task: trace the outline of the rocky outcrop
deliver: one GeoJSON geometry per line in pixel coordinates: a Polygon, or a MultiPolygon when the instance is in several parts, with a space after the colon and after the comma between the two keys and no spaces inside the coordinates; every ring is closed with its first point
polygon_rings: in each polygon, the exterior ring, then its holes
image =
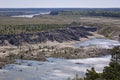
{"type": "Polygon", "coordinates": [[[74,27],[68,27],[55,30],[43,31],[44,32],[33,33],[25,34],[9,35],[0,35],[0,45],[10,45],[8,44],[15,45],[22,45],[22,43],[34,44],[48,41],[56,41],[62,43],[60,42],[67,41],[74,41],[72,40],[79,41],[81,37],[82,38],[87,38],[87,36],[92,36],[92,34],[88,32],[92,32],[96,31],[96,28],[90,27],[76,26],[74,27]]]}

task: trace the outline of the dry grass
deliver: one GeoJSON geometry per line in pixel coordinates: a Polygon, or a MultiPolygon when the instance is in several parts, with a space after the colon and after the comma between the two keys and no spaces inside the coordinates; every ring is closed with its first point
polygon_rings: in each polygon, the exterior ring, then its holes
{"type": "Polygon", "coordinates": [[[88,24],[88,23],[95,24],[99,23],[100,24],[108,25],[112,25],[120,27],[120,19],[118,18],[113,18],[99,17],[82,17],[78,15],[74,16],[76,15],[69,16],[65,16],[59,15],[55,16],[47,15],[40,15],[42,16],[37,16],[33,18],[19,18],[5,17],[0,17],[0,24],[3,25],[8,25],[6,24],[10,25],[14,25],[18,24],[16,25],[32,24],[67,24],[73,22],[85,23],[88,24]]]}
{"type": "Polygon", "coordinates": [[[0,26],[9,25],[19,25],[34,24],[38,24],[36,25],[43,24],[69,24],[73,22],[77,22],[81,24],[81,25],[96,26],[101,29],[99,30],[98,34],[99,33],[107,37],[116,36],[118,34],[120,34],[119,32],[120,30],[120,18],[116,18],[104,17],[83,17],[79,15],[54,15],[56,16],[48,15],[39,15],[41,16],[37,16],[33,18],[21,18],[5,17],[0,17],[0,26]],[[102,26],[102,30],[101,28],[102,26]]]}

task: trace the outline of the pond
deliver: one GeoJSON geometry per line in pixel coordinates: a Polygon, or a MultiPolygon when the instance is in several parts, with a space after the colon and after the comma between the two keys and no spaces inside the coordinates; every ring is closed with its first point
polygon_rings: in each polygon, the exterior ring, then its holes
{"type": "MultiPolygon", "coordinates": [[[[16,63],[12,64],[9,64],[3,67],[4,68],[0,70],[0,80],[67,80],[68,76],[69,77],[73,78],[77,73],[80,77],[84,77],[85,75],[86,69],[89,69],[93,67],[95,68],[97,72],[102,72],[104,67],[108,65],[111,59],[111,55],[106,55],[106,56],[90,58],[80,59],[67,59],[51,58],[47,58],[47,61],[43,62],[39,61],[27,60],[16,60],[16,63]]],[[[120,45],[120,43],[118,41],[106,39],[92,39],[85,41],[81,43],[77,43],[73,45],[77,47],[92,45],[96,45],[103,48],[112,48],[114,46],[120,45]]]]}
{"type": "Polygon", "coordinates": [[[118,41],[108,39],[100,38],[93,38],[95,39],[91,39],[83,42],[77,43],[74,44],[74,46],[78,48],[84,46],[94,45],[98,46],[102,48],[112,48],[112,47],[120,45],[120,42],[118,41]]]}
{"type": "Polygon", "coordinates": [[[16,60],[16,63],[15,64],[11,64],[7,65],[0,70],[0,80],[67,80],[68,76],[69,77],[73,78],[77,73],[80,77],[83,77],[85,75],[86,69],[91,69],[89,68],[94,67],[98,72],[102,72],[103,68],[109,64],[111,57],[110,55],[106,55],[108,56],[100,57],[93,58],[79,59],[65,59],[51,58],[47,58],[48,61],[44,62],[37,61],[25,60],[16,60]]]}

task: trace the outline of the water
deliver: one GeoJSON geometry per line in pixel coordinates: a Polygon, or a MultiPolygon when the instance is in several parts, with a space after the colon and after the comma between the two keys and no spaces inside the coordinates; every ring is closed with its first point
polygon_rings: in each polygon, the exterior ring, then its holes
{"type": "Polygon", "coordinates": [[[94,67],[98,72],[102,72],[103,68],[109,64],[111,57],[110,55],[107,56],[94,58],[78,59],[62,59],[54,58],[50,58],[46,59],[49,61],[43,62],[27,60],[16,60],[16,64],[11,64],[7,65],[1,70],[0,71],[0,80],[67,80],[68,76],[69,77],[73,78],[75,75],[76,74],[77,74],[82,77],[85,75],[86,69],[91,69],[89,68],[94,67]]]}
{"type": "Polygon", "coordinates": [[[22,17],[29,18],[33,18],[34,16],[41,15],[50,14],[50,12],[42,12],[40,13],[36,13],[24,15],[20,15],[10,16],[13,17],[22,17]]]}
{"type": "Polygon", "coordinates": [[[114,48],[112,47],[120,45],[120,42],[118,41],[108,39],[104,39],[94,38],[96,39],[91,39],[83,42],[81,43],[82,42],[74,44],[74,46],[78,48],[82,46],[96,45],[97,46],[103,48],[114,48]]]}
{"type": "MultiPolygon", "coordinates": [[[[15,64],[11,64],[7,65],[0,70],[0,80],[65,80],[69,77],[73,78],[76,75],[74,74],[78,74],[80,77],[84,77],[85,75],[86,69],[89,69],[93,67],[95,68],[97,72],[102,72],[104,67],[108,65],[110,65],[109,64],[111,57],[112,56],[108,55],[106,56],[93,58],[77,59],[67,59],[51,58],[47,58],[47,61],[43,62],[39,61],[23,60],[16,60],[16,62],[15,64]]],[[[75,45],[76,47],[92,45],[96,45],[103,48],[110,48],[114,46],[120,45],[120,43],[117,41],[106,39],[91,39],[86,41],[85,41],[81,43],[76,43],[75,45]]]]}

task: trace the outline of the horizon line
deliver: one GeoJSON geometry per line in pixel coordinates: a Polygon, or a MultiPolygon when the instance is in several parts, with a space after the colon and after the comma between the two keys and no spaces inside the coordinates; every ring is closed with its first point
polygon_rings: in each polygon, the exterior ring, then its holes
{"type": "MultiPolygon", "coordinates": [[[[67,8],[74,8],[72,9],[77,8],[91,8],[89,9],[94,8],[95,8],[95,7],[40,7],[43,8],[52,8],[50,9],[54,8],[58,9],[56,8],[62,8],[60,9],[64,8],[62,9],[67,8]]],[[[97,8],[99,9],[100,8],[120,8],[120,7],[96,7],[97,8]]],[[[39,7],[20,7],[23,8],[29,9],[32,8],[41,8],[39,7]]],[[[19,7],[12,7],[10,8],[16,9],[17,8],[21,8],[19,7]]],[[[0,10],[1,8],[6,9],[4,8],[9,9],[8,7],[3,7],[5,8],[1,7],[0,10]]]]}

